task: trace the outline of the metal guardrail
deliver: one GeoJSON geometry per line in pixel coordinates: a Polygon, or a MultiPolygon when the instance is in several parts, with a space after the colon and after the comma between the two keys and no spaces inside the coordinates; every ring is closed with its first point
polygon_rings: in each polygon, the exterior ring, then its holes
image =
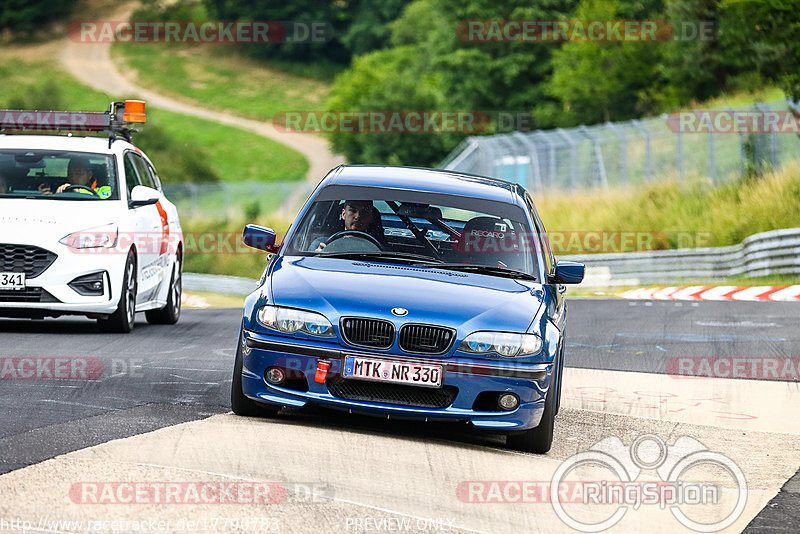
{"type": "Polygon", "coordinates": [[[202,291],[223,294],[244,296],[252,293],[255,289],[258,281],[254,279],[232,276],[191,273],[183,273],[183,289],[190,291],[202,291]]]}
{"type": "Polygon", "coordinates": [[[587,267],[586,286],[632,285],[659,283],[672,283],[695,280],[718,280],[730,277],[754,277],[781,274],[800,274],[800,227],[764,232],[747,237],[741,244],[727,247],[683,249],[641,252],[560,256],[559,258],[583,262],[587,267]]]}

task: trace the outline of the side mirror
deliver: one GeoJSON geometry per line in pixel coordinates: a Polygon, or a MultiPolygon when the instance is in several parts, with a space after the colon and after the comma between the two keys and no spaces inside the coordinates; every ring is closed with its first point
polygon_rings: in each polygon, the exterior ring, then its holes
{"type": "Polygon", "coordinates": [[[584,277],[585,269],[584,264],[571,261],[559,261],[556,266],[554,280],[555,282],[565,284],[580,284],[584,277]]]}
{"type": "Polygon", "coordinates": [[[131,197],[128,204],[130,209],[156,204],[161,198],[160,193],[155,189],[140,185],[136,185],[131,192],[131,197]]]}
{"type": "Polygon", "coordinates": [[[278,248],[275,244],[277,236],[272,229],[263,227],[258,225],[249,224],[245,226],[242,237],[243,243],[250,247],[273,253],[277,252],[278,248]]]}

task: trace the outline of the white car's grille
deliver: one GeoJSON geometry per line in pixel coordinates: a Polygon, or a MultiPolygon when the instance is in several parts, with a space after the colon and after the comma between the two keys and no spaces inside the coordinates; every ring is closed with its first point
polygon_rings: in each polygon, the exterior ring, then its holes
{"type": "Polygon", "coordinates": [[[7,244],[0,244],[0,272],[24,272],[27,278],[34,278],[46,270],[57,258],[56,254],[41,248],[29,245],[7,244]]]}

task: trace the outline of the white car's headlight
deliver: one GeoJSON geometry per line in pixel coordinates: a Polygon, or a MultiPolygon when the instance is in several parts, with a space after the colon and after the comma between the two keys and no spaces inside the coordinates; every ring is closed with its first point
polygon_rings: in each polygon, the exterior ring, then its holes
{"type": "Polygon", "coordinates": [[[463,352],[479,354],[496,353],[501,356],[510,358],[526,356],[538,353],[542,347],[542,339],[536,334],[522,334],[498,332],[476,332],[469,335],[463,340],[458,349],[463,352]]]}
{"type": "Polygon", "coordinates": [[[291,333],[302,332],[310,335],[322,337],[331,337],[335,335],[331,324],[326,317],[320,314],[293,309],[268,305],[260,308],[257,314],[258,320],[266,327],[277,330],[284,333],[291,333]]]}
{"type": "Polygon", "coordinates": [[[59,240],[60,243],[72,248],[78,249],[95,248],[112,248],[116,246],[118,241],[118,227],[114,223],[105,225],[71,233],[59,240]]]}

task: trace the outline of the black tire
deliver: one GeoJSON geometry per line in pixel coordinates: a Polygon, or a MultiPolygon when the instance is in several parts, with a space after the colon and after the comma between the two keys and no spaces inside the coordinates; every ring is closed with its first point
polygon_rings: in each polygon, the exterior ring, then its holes
{"type": "Polygon", "coordinates": [[[521,451],[542,454],[546,453],[551,449],[554,431],[555,413],[557,409],[557,400],[559,395],[560,365],[561,357],[554,364],[554,371],[553,381],[546,395],[544,412],[541,421],[537,427],[518,433],[507,435],[506,441],[507,447],[521,451]]]}
{"type": "Polygon", "coordinates": [[[164,324],[171,325],[175,324],[179,321],[181,310],[182,280],[182,256],[178,254],[175,261],[175,265],[171,276],[167,303],[164,308],[146,311],[145,315],[149,324],[164,324]]]}
{"type": "Polygon", "coordinates": [[[243,334],[240,332],[237,348],[231,390],[231,409],[236,415],[245,416],[272,417],[278,414],[281,406],[257,403],[243,394],[242,383],[242,377],[243,359],[242,348],[243,334]]]}
{"type": "Polygon", "coordinates": [[[116,311],[107,318],[103,319],[98,319],[98,324],[103,331],[114,333],[129,333],[133,328],[135,321],[135,310],[137,289],[136,264],[135,256],[133,251],[129,251],[127,258],[122,284],[120,290],[120,298],[116,311]]]}

